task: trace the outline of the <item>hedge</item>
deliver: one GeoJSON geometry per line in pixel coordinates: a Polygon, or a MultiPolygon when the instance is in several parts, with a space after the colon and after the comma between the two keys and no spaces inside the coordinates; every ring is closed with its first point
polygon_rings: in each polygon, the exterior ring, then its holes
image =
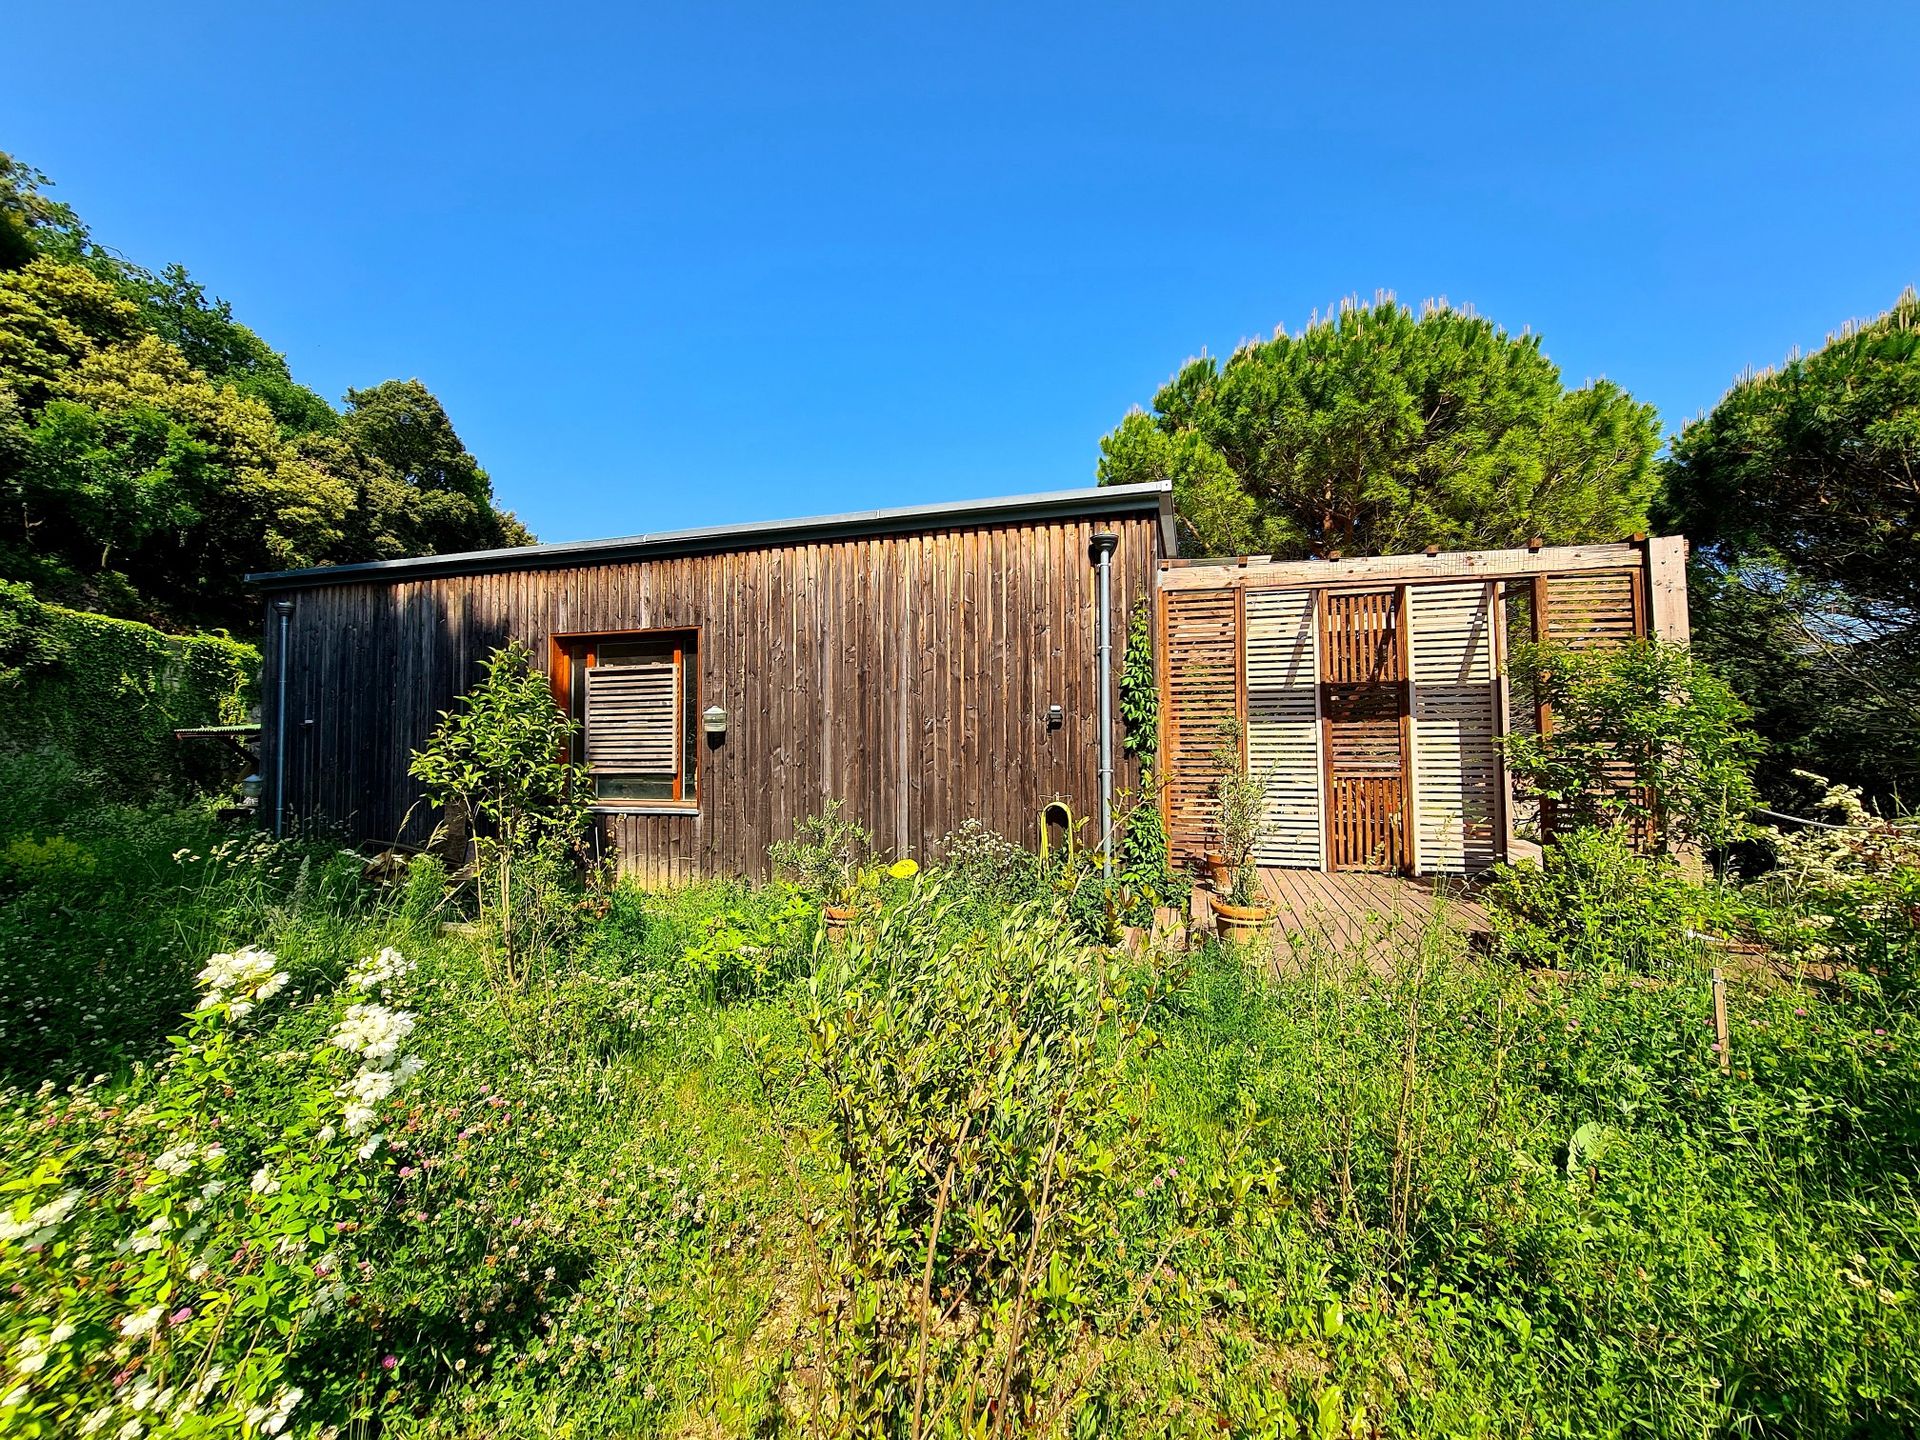
{"type": "Polygon", "coordinates": [[[53,748],[67,753],[129,799],[160,793],[188,794],[221,787],[235,764],[231,750],[216,740],[177,741],[171,732],[177,728],[246,722],[256,701],[260,659],[259,649],[223,635],[169,635],[145,624],[34,602],[29,595],[6,609],[35,633],[35,654],[26,665],[0,666],[0,747],[23,751],[53,748]]]}

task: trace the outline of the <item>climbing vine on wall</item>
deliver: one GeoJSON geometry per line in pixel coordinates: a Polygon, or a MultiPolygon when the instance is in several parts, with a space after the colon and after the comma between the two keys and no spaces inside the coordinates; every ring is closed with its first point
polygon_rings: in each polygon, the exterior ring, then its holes
{"type": "Polygon", "coordinates": [[[34,663],[0,689],[0,743],[20,751],[49,747],[64,751],[131,800],[161,791],[183,793],[217,784],[227,761],[211,744],[191,750],[173,738],[173,729],[245,721],[255,699],[260,662],[258,649],[222,634],[177,636],[137,622],[36,604],[30,621],[41,638],[34,648],[34,663]]]}
{"type": "Polygon", "coordinates": [[[1119,709],[1125,726],[1123,748],[1141,762],[1142,791],[1127,809],[1116,852],[1123,869],[1164,876],[1168,869],[1168,851],[1153,771],[1157,750],[1159,693],[1153,645],[1152,606],[1150,600],[1137,606],[1130,620],[1119,682],[1119,709]]]}
{"type": "Polygon", "coordinates": [[[1119,684],[1120,712],[1125,725],[1124,746],[1127,752],[1141,759],[1144,767],[1151,767],[1156,754],[1159,695],[1154,663],[1151,602],[1144,602],[1135,609],[1130,621],[1119,684]]]}

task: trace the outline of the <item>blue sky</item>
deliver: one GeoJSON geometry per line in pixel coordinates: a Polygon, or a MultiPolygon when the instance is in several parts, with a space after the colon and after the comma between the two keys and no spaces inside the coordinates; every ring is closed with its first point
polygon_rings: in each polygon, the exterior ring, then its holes
{"type": "Polygon", "coordinates": [[[9,14],[0,145],[50,173],[104,242],[151,266],[182,260],[323,392],[416,375],[439,393],[506,504],[551,540],[1091,484],[1099,438],[1190,355],[1300,324],[1349,295],[1446,296],[1516,330],[1533,329],[1573,383],[1603,374],[1657,405],[1669,431],[1714,402],[1732,379],[1887,303],[1920,276],[1920,91],[1910,80],[1920,14],[1915,5],[1311,6],[459,6],[389,3],[377,6],[41,4],[9,14]]]}

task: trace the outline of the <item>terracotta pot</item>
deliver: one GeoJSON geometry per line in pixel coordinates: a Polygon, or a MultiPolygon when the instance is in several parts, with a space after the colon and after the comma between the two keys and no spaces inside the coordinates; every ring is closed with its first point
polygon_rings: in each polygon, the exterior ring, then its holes
{"type": "Polygon", "coordinates": [[[1236,905],[1215,896],[1211,901],[1217,935],[1224,944],[1243,944],[1266,938],[1270,933],[1275,916],[1273,906],[1262,904],[1244,906],[1236,905]]]}
{"type": "Polygon", "coordinates": [[[1210,888],[1219,893],[1226,893],[1231,887],[1233,875],[1233,866],[1226,856],[1215,852],[1206,852],[1202,858],[1210,888]]]}
{"type": "Polygon", "coordinates": [[[857,910],[851,907],[827,905],[823,907],[823,914],[829,936],[835,938],[844,935],[849,925],[857,916],[857,910]]]}

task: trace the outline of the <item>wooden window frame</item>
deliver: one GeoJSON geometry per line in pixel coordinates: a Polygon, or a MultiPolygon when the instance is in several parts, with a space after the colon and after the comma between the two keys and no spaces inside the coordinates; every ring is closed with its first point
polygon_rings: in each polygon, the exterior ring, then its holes
{"type": "MultiPolygon", "coordinates": [[[[550,691],[560,711],[570,716],[575,652],[585,649],[580,663],[592,668],[601,643],[638,643],[690,639],[691,646],[675,642],[672,652],[682,691],[682,710],[697,706],[696,675],[689,676],[688,649],[697,668],[700,651],[700,629],[692,626],[667,626],[636,629],[555,632],[549,635],[548,648],[550,691]]],[[[595,797],[590,808],[594,813],[698,815],[701,779],[696,724],[685,714],[676,718],[686,732],[682,742],[681,763],[673,776],[671,797],[626,800],[595,797]]]]}

